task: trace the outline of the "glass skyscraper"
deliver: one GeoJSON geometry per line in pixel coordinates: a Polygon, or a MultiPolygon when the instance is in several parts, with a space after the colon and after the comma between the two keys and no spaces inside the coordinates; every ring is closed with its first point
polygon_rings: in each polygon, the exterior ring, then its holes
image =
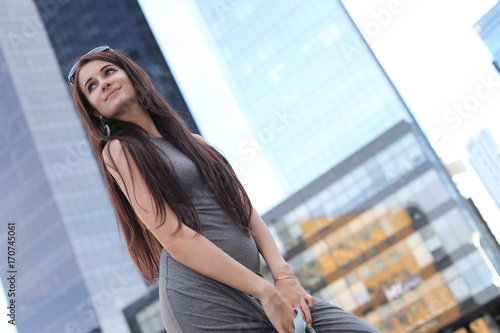
{"type": "Polygon", "coordinates": [[[68,93],[67,73],[76,58],[96,46],[105,44],[128,53],[149,72],[161,92],[174,107],[183,112],[192,129],[198,131],[136,1],[35,1],[29,0],[1,1],[0,5],[0,124],[0,167],[2,228],[0,241],[5,256],[0,265],[2,282],[7,292],[12,286],[6,277],[15,274],[15,297],[7,296],[15,301],[16,326],[19,333],[49,333],[90,332],[119,333],[130,332],[122,310],[131,302],[147,291],[147,285],[132,263],[124,241],[121,237],[102,177],[101,171],[94,157],[85,132],[68,93]],[[15,242],[12,256],[15,260],[13,268],[6,265],[8,222],[15,226],[15,242]]]}
{"type": "MultiPolygon", "coordinates": [[[[216,1],[190,0],[191,8],[246,120],[255,135],[254,145],[260,147],[286,196],[263,215],[286,258],[301,282],[314,294],[357,314],[383,332],[461,332],[467,327],[484,326],[497,333],[499,318],[495,318],[499,304],[500,290],[491,280],[499,269],[499,249],[474,209],[460,194],[403,101],[340,1],[216,1]],[[483,257],[469,239],[474,232],[478,232],[487,257],[483,257]],[[494,269],[488,266],[488,260],[493,263],[494,269]]],[[[251,147],[240,147],[240,154],[251,154],[251,147]]]]}
{"type": "Polygon", "coordinates": [[[500,210],[500,150],[498,144],[488,130],[483,129],[472,137],[468,142],[466,147],[469,157],[469,161],[472,166],[480,178],[496,205],[500,210]]]}
{"type": "MultiPolygon", "coordinates": [[[[275,2],[253,1],[229,1],[222,7],[215,2],[195,1],[200,11],[200,22],[213,42],[213,50],[247,121],[256,135],[257,145],[266,147],[263,151],[285,193],[295,191],[378,136],[382,132],[402,120],[410,121],[410,115],[379,65],[338,1],[279,1],[275,2]]],[[[241,155],[246,156],[249,147],[240,147],[241,155]]]]}
{"type": "Polygon", "coordinates": [[[493,64],[500,73],[500,2],[493,6],[492,8],[480,21],[476,23],[475,28],[477,32],[482,39],[494,58],[493,64]]]}

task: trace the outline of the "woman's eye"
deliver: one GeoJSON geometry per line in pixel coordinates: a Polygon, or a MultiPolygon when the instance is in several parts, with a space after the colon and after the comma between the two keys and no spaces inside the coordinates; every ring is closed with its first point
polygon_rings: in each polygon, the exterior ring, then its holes
{"type": "MultiPolygon", "coordinates": [[[[116,71],[116,69],[110,68],[105,70],[105,76],[109,76],[110,75],[116,71]]],[[[88,92],[91,93],[94,89],[96,86],[96,84],[92,83],[93,84],[89,84],[87,88],[88,92]]]]}

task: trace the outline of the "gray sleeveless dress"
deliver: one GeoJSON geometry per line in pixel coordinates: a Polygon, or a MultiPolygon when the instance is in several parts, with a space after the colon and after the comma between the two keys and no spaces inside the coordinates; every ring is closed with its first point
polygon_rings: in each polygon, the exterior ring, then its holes
{"type": "MultiPolygon", "coordinates": [[[[163,322],[168,333],[229,332],[276,332],[256,298],[232,288],[196,272],[178,262],[162,249],[159,277],[159,297],[163,322]]],[[[190,159],[164,138],[154,137],[149,139],[168,157],[163,157],[168,165],[172,166],[181,183],[193,202],[201,223],[201,234],[242,264],[255,273],[262,276],[258,251],[253,238],[247,235],[238,228],[220,206],[213,195],[205,186],[195,165],[190,159]]],[[[341,309],[315,297],[315,305],[312,310],[313,326],[317,332],[378,332],[356,316],[345,312],[341,309]]]]}

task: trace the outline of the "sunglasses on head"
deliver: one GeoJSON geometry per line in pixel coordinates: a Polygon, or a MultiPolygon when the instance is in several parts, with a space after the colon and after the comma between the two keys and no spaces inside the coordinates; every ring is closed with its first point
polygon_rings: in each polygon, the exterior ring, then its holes
{"type": "MultiPolygon", "coordinates": [[[[68,75],[68,79],[71,85],[73,85],[74,76],[79,64],[81,57],[80,58],[80,59],[76,61],[74,65],[72,67],[68,75]]],[[[112,50],[109,46],[103,45],[105,46],[100,46],[93,49],[88,52],[83,56],[85,56],[89,54],[103,52],[108,50],[112,50]]]]}

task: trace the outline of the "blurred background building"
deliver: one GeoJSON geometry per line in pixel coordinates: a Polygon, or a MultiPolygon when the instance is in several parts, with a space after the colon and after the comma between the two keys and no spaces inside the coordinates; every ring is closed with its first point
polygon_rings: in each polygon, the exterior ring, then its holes
{"type": "Polygon", "coordinates": [[[158,285],[156,284],[151,287],[147,291],[131,302],[122,310],[128,323],[131,333],[162,333],[166,332],[161,316],[158,294],[158,285]]]}
{"type": "MultiPolygon", "coordinates": [[[[303,284],[311,293],[355,313],[383,332],[498,332],[500,289],[491,281],[494,273],[469,239],[475,231],[480,234],[480,243],[496,271],[500,270],[499,248],[473,205],[462,197],[405,104],[340,1],[187,0],[254,136],[239,147],[239,153],[250,161],[257,154],[263,154],[285,197],[263,214],[284,255],[303,284]]],[[[196,127],[136,1],[24,1],[9,2],[0,16],[0,43],[1,99],[2,161],[2,214],[18,224],[20,294],[18,332],[131,332],[158,333],[162,331],[156,287],[148,287],[132,266],[118,235],[99,170],[92,158],[85,134],[67,93],[66,74],[76,57],[101,44],[123,49],[147,69],[168,101],[185,114],[194,131],[196,127]]]]}
{"type": "Polygon", "coordinates": [[[282,188],[287,198],[263,215],[277,239],[286,258],[301,281],[312,293],[359,315],[383,332],[457,330],[468,321],[487,323],[497,330],[490,301],[499,302],[499,288],[492,283],[492,273],[469,239],[473,232],[480,231],[483,245],[499,270],[498,247],[480,216],[460,194],[406,106],[340,1],[317,2],[291,1],[283,2],[251,1],[211,2],[191,0],[191,6],[245,118],[282,188]]]}
{"type": "Polygon", "coordinates": [[[489,131],[484,129],[470,139],[467,145],[467,149],[469,156],[469,161],[472,166],[489,192],[491,197],[500,209],[500,150],[497,143],[489,131]]]}
{"type": "Polygon", "coordinates": [[[493,64],[500,73],[500,2],[498,2],[475,26],[476,31],[483,40],[485,44],[493,56],[494,57],[493,64]]]}
{"type": "MultiPolygon", "coordinates": [[[[92,332],[119,333],[130,332],[122,310],[127,304],[147,291],[147,285],[133,264],[118,230],[99,167],[93,155],[84,129],[69,96],[67,74],[77,57],[97,46],[105,44],[125,51],[149,72],[161,92],[171,104],[182,112],[193,130],[197,130],[185,103],[137,2],[133,0],[119,1],[91,1],[22,0],[18,1],[0,1],[0,114],[0,161],[1,193],[0,210],[4,219],[16,223],[17,292],[16,297],[17,330],[21,333],[41,333],[92,332]]],[[[6,283],[6,262],[1,260],[2,283],[6,283]]],[[[0,241],[6,250],[5,236],[0,241]]]]}

